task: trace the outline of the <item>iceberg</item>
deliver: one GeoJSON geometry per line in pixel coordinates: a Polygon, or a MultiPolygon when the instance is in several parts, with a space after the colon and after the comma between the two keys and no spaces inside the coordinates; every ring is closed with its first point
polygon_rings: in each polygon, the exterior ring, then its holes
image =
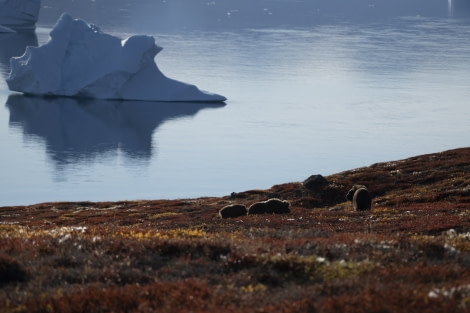
{"type": "Polygon", "coordinates": [[[10,60],[12,57],[16,57],[20,56],[24,53],[27,46],[37,46],[38,42],[36,34],[34,31],[23,31],[19,32],[14,32],[10,33],[0,34],[0,69],[1,75],[7,77],[10,71],[10,60]]]}
{"type": "Polygon", "coordinates": [[[35,30],[35,25],[38,19],[41,4],[41,0],[0,0],[0,33],[9,30],[35,30]]]}
{"type": "Polygon", "coordinates": [[[69,13],[64,13],[50,33],[50,38],[48,42],[38,47],[27,47],[23,56],[10,59],[11,72],[6,80],[10,90],[32,95],[78,97],[82,98],[182,102],[221,102],[227,99],[223,96],[203,91],[192,85],[166,77],[159,69],[155,62],[154,57],[163,49],[155,43],[154,36],[136,35],[123,40],[117,37],[102,32],[98,26],[87,23],[80,19],[74,19],[69,13]]]}

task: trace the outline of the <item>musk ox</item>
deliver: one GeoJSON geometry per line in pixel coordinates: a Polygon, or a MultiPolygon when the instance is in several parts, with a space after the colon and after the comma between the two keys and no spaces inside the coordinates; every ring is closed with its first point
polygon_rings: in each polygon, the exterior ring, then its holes
{"type": "Polygon", "coordinates": [[[261,202],[257,202],[253,204],[249,207],[248,212],[249,215],[258,214],[281,214],[290,213],[290,204],[288,201],[284,201],[276,198],[273,198],[266,201],[261,202]]]}
{"type": "Polygon", "coordinates": [[[231,204],[233,205],[228,205],[222,208],[219,212],[220,217],[224,219],[227,218],[234,218],[246,215],[247,214],[247,210],[245,205],[235,204],[231,204]]]}
{"type": "Polygon", "coordinates": [[[346,199],[352,201],[352,205],[354,210],[359,211],[363,211],[372,209],[371,208],[371,197],[369,192],[365,185],[354,185],[349,191],[347,195],[346,194],[346,199]]]}

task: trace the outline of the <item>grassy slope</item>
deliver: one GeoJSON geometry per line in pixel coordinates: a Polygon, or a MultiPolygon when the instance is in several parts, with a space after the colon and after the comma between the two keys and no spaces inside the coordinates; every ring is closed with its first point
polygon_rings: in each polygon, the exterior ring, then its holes
{"type": "Polygon", "coordinates": [[[0,312],[7,312],[249,312],[260,311],[295,312],[470,312],[470,147],[374,165],[328,176],[328,186],[308,191],[301,182],[277,185],[268,190],[251,190],[220,198],[114,202],[46,203],[23,207],[0,207],[0,312]],[[217,215],[219,209],[230,203],[249,204],[272,197],[286,199],[291,202],[292,214],[250,216],[222,220],[217,215]],[[353,212],[343,198],[352,184],[366,184],[373,195],[374,209],[366,213],[353,212]]]}

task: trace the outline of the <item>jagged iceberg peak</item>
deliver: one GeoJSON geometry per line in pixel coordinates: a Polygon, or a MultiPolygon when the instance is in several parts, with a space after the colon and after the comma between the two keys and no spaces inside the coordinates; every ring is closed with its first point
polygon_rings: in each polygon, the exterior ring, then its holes
{"type": "Polygon", "coordinates": [[[0,27],[0,32],[4,31],[8,29],[19,30],[31,30],[35,29],[35,25],[38,19],[41,4],[41,0],[0,0],[0,25],[7,28],[0,27]]]}
{"type": "Polygon", "coordinates": [[[39,47],[27,47],[25,54],[20,57],[10,59],[11,71],[7,81],[10,90],[36,95],[50,95],[107,99],[116,99],[158,101],[186,101],[219,102],[227,100],[223,96],[199,90],[196,86],[188,84],[166,77],[158,68],[154,59],[156,54],[163,49],[156,45],[154,37],[145,35],[132,36],[125,40],[116,37],[102,32],[98,27],[64,13],[50,33],[50,40],[45,44],[39,47]]]}

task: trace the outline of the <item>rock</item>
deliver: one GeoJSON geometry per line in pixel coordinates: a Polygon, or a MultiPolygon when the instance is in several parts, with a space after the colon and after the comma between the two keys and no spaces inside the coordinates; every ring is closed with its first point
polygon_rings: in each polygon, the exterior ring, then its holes
{"type": "Polygon", "coordinates": [[[290,203],[287,201],[285,201],[275,198],[265,201],[261,202],[257,202],[251,205],[249,209],[248,208],[248,213],[249,215],[260,214],[283,214],[290,213],[290,203]]]}
{"type": "Polygon", "coordinates": [[[96,25],[88,24],[82,20],[74,19],[68,14],[64,13],[50,33],[50,41],[39,47],[28,47],[23,56],[11,59],[11,72],[6,81],[11,91],[17,91],[32,95],[63,96],[102,99],[116,99],[154,101],[219,102],[226,100],[223,96],[202,91],[195,86],[168,78],[160,71],[153,58],[163,49],[155,44],[155,39],[151,36],[132,36],[125,40],[103,33],[96,25]]]}
{"type": "Polygon", "coordinates": [[[313,175],[306,179],[303,183],[303,184],[306,188],[310,190],[319,191],[328,184],[328,182],[322,175],[318,174],[317,175],[313,175]]]}
{"type": "Polygon", "coordinates": [[[245,205],[235,204],[231,204],[233,205],[228,205],[222,208],[219,212],[220,217],[225,219],[226,218],[234,218],[246,215],[247,214],[247,210],[245,205]]]}
{"type": "Polygon", "coordinates": [[[346,199],[352,201],[353,209],[357,211],[371,210],[371,197],[369,192],[365,185],[354,185],[349,191],[347,195],[346,194],[346,199]]]}

